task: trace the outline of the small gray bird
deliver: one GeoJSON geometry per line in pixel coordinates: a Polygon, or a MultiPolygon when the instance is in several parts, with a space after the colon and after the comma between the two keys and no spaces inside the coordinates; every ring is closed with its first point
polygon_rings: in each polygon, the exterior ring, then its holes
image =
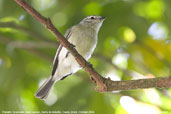
{"type": "MultiPolygon", "coordinates": [[[[73,26],[66,32],[65,37],[70,43],[74,45],[77,51],[87,60],[90,58],[96,46],[97,42],[98,32],[102,24],[105,19],[105,17],[97,16],[89,16],[85,18],[78,24],[73,26]]],[[[60,80],[62,80],[68,76],[76,72],[81,69],[80,66],[75,59],[67,49],[61,45],[59,45],[59,47],[56,53],[56,55],[53,62],[53,68],[52,73],[51,75],[37,91],[35,94],[35,96],[41,99],[46,99],[51,89],[55,83],[56,82],[60,80]]]]}

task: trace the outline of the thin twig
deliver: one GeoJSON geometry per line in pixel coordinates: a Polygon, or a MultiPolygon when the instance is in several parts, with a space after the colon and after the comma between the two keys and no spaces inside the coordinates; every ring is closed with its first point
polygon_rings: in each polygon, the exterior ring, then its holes
{"type": "Polygon", "coordinates": [[[136,80],[120,81],[113,81],[115,82],[114,84],[111,80],[107,81],[107,84],[106,82],[108,89],[107,87],[108,91],[126,90],[139,89],[151,88],[155,87],[156,88],[166,88],[171,87],[171,77],[159,77],[161,78],[156,78],[140,79],[136,80]]]}

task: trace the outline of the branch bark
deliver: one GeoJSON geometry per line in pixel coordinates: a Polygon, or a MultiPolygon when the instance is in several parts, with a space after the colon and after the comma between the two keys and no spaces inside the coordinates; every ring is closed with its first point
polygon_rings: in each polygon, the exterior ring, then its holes
{"type": "Polygon", "coordinates": [[[107,82],[106,84],[108,88],[106,89],[109,91],[124,90],[139,89],[152,88],[156,87],[154,88],[164,88],[171,87],[171,77],[161,77],[159,78],[154,78],[142,79],[136,80],[120,81],[113,81],[109,80],[105,82],[107,82]]]}
{"type": "Polygon", "coordinates": [[[56,38],[65,48],[69,50],[71,54],[75,57],[76,60],[85,71],[90,75],[92,80],[97,84],[97,90],[101,92],[109,91],[122,90],[139,89],[157,87],[155,88],[160,88],[171,87],[171,77],[154,78],[150,79],[131,80],[127,81],[113,81],[108,78],[108,79],[102,77],[99,73],[95,71],[91,64],[86,61],[77,51],[72,44],[69,43],[63,36],[54,26],[51,21],[50,18],[46,18],[44,17],[38,12],[23,0],[13,0],[28,13],[36,19],[37,21],[46,26],[46,28],[50,30],[53,33],[56,38]]]}

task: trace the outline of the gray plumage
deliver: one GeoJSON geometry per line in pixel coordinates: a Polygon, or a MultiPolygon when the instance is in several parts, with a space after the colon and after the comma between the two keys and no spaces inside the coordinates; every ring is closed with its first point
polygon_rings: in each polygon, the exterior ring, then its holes
{"type": "Polygon", "coordinates": [[[41,99],[46,99],[52,87],[55,83],[55,81],[51,78],[53,77],[48,77],[50,78],[46,80],[43,84],[37,91],[35,94],[35,96],[41,99]]]}
{"type": "MultiPolygon", "coordinates": [[[[89,16],[84,19],[78,24],[72,27],[66,32],[65,37],[70,43],[74,45],[77,51],[87,60],[90,58],[96,46],[97,42],[97,38],[98,32],[104,20],[104,18],[100,16],[89,16]]],[[[53,67],[52,74],[48,80],[39,88],[35,94],[35,96],[41,99],[46,99],[51,89],[55,83],[57,81],[62,80],[68,76],[76,72],[80,69],[81,69],[80,66],[75,59],[69,52],[68,50],[61,45],[60,45],[56,53],[56,55],[53,62],[53,67]]]]}

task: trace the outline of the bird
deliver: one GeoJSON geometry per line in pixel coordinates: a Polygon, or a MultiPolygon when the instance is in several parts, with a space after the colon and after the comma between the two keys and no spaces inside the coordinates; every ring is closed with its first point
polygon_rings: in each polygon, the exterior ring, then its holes
{"type": "MultiPolygon", "coordinates": [[[[64,36],[74,47],[82,57],[84,57],[85,60],[89,60],[94,51],[97,44],[98,37],[98,33],[105,19],[106,18],[101,16],[95,15],[90,15],[92,16],[88,16],[82,20],[77,24],[68,29],[64,36]]],[[[51,90],[57,81],[58,81],[62,80],[76,72],[81,69],[80,65],[77,62],[72,54],[64,47],[60,44],[56,52],[56,54],[53,61],[53,66],[52,73],[49,77],[40,87],[36,92],[35,95],[35,97],[42,99],[40,100],[45,100],[48,96],[51,90]]]]}

